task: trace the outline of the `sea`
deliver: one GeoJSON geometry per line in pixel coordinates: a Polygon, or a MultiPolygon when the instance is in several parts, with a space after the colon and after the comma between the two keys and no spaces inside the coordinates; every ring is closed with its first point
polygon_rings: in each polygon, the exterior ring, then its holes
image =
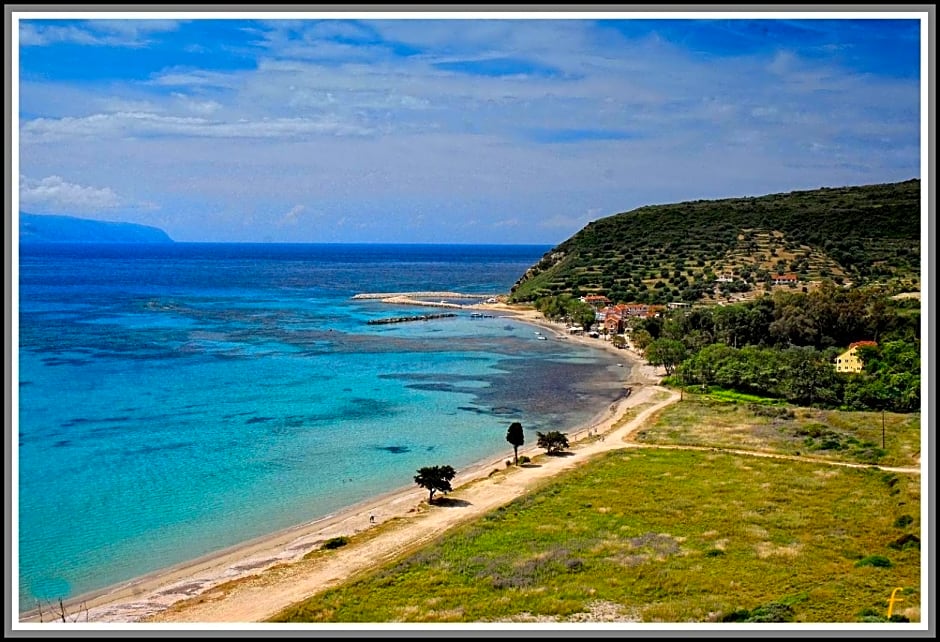
{"type": "Polygon", "coordinates": [[[467,310],[423,308],[353,298],[356,293],[438,291],[491,295],[504,294],[550,247],[538,245],[166,244],[149,245],[20,245],[18,268],[18,395],[14,396],[18,597],[20,612],[95,592],[294,525],[318,519],[370,498],[410,486],[418,467],[447,464],[459,471],[483,460],[513,455],[505,433],[513,420],[524,424],[526,445],[534,444],[536,431],[567,430],[591,419],[622,393],[623,370],[617,370],[616,355],[567,341],[539,339],[535,327],[498,313],[474,316],[467,310]],[[392,324],[368,324],[370,320],[451,312],[456,316],[392,324]]]}

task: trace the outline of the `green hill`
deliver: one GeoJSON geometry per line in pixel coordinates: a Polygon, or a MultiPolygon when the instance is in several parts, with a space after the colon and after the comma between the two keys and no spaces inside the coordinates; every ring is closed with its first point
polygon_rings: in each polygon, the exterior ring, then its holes
{"type": "Polygon", "coordinates": [[[920,179],[895,183],[820,189],[752,197],[696,201],[643,207],[594,221],[550,251],[513,286],[510,299],[515,302],[532,301],[542,296],[566,293],[575,295],[604,294],[615,302],[710,302],[749,298],[776,287],[811,287],[824,279],[855,285],[873,282],[902,282],[906,289],[919,289],[920,251],[920,179]],[[776,274],[796,274],[796,285],[773,285],[776,274]]]}

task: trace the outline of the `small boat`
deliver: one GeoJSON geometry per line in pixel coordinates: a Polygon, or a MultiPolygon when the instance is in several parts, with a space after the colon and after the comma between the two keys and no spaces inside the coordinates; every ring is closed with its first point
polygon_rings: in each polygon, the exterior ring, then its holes
{"type": "Polygon", "coordinates": [[[547,337],[540,335],[536,338],[539,340],[547,340],[547,337]]]}

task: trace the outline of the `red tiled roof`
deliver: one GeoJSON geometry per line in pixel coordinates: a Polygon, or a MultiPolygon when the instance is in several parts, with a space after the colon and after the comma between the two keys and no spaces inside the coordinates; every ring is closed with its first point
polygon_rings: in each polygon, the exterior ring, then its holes
{"type": "Polygon", "coordinates": [[[854,342],[849,345],[849,349],[856,347],[877,346],[877,342],[869,340],[860,341],[854,342]]]}

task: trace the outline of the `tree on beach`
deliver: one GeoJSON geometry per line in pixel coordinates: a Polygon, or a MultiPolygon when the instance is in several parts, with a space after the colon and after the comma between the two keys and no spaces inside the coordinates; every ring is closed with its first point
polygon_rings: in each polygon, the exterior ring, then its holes
{"type": "Polygon", "coordinates": [[[593,307],[589,304],[576,299],[571,301],[567,308],[568,315],[574,323],[582,327],[587,332],[596,320],[596,313],[593,307]]]}
{"type": "Polygon", "coordinates": [[[569,447],[569,441],[565,434],[558,431],[551,431],[547,433],[536,432],[538,447],[545,448],[548,455],[552,455],[562,452],[564,449],[569,447]]]}
{"type": "Polygon", "coordinates": [[[435,466],[423,467],[417,470],[418,474],[414,476],[415,483],[421,487],[429,490],[429,504],[433,502],[433,496],[436,491],[440,491],[446,493],[452,491],[451,480],[456,476],[456,471],[449,465],[435,466]]]}
{"type": "Polygon", "coordinates": [[[523,428],[520,422],[512,422],[507,430],[506,440],[514,446],[514,463],[518,465],[518,448],[525,443],[523,428]]]}

